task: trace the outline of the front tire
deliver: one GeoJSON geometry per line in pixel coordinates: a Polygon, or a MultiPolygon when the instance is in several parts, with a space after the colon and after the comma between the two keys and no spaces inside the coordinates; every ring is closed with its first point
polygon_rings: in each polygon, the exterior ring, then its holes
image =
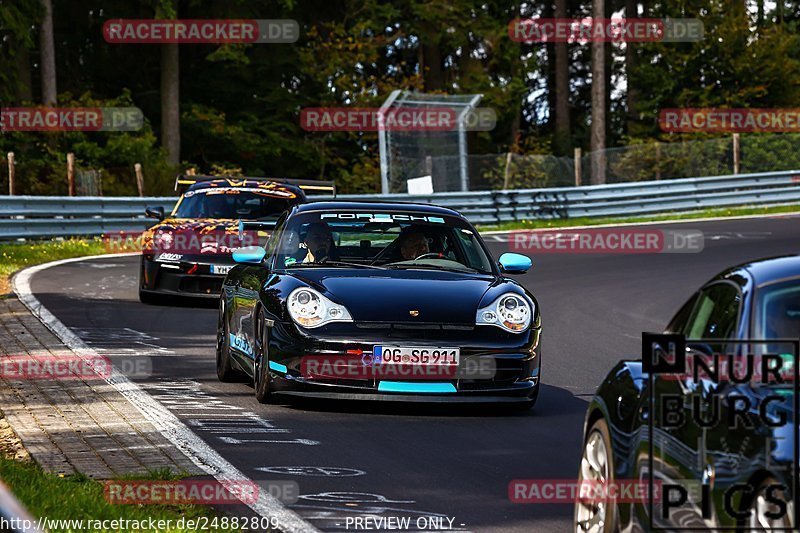
{"type": "Polygon", "coordinates": [[[236,374],[231,365],[230,352],[230,339],[228,323],[225,313],[224,305],[221,299],[217,330],[216,353],[216,367],[218,379],[223,382],[231,382],[236,381],[236,374]]]}
{"type": "Polygon", "coordinates": [[[271,396],[271,385],[269,371],[269,331],[266,324],[266,318],[263,309],[259,309],[257,324],[257,347],[256,356],[254,362],[254,385],[255,395],[258,402],[264,404],[269,403],[271,396]]]}
{"type": "MultiPolygon", "coordinates": [[[[613,454],[608,426],[605,420],[601,418],[596,421],[587,432],[583,450],[578,478],[578,487],[581,487],[584,482],[588,483],[590,488],[598,486],[610,487],[614,482],[614,473],[613,454]]],[[[616,504],[612,501],[604,501],[602,497],[600,501],[592,501],[579,498],[575,503],[574,520],[576,533],[611,533],[618,530],[616,504]]]]}

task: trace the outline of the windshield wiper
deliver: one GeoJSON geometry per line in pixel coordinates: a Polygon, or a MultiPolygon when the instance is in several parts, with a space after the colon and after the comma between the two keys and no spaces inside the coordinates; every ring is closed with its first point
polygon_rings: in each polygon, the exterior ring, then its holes
{"type": "Polygon", "coordinates": [[[289,266],[294,267],[300,266],[303,267],[309,266],[318,267],[336,266],[347,267],[362,268],[373,269],[386,270],[386,268],[381,266],[359,263],[353,263],[341,261],[326,261],[318,263],[294,263],[289,266]]]}
{"type": "Polygon", "coordinates": [[[398,269],[414,269],[437,270],[466,273],[480,273],[479,270],[464,266],[460,268],[443,266],[438,266],[427,264],[400,264],[396,265],[386,265],[385,268],[398,269]]]}

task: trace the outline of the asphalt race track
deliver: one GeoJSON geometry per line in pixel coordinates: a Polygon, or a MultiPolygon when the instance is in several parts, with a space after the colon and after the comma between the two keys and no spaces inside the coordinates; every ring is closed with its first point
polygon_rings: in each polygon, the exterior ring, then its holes
{"type": "MultiPolygon", "coordinates": [[[[66,264],[36,273],[31,284],[35,295],[62,322],[101,353],[112,357],[149,357],[153,375],[133,378],[147,391],[161,401],[231,463],[254,480],[290,480],[298,483],[300,497],[290,508],[321,530],[345,530],[346,519],[372,512],[386,517],[437,518],[450,518],[454,529],[469,531],[568,531],[572,526],[572,506],[563,504],[512,504],[507,489],[511,479],[574,479],[577,473],[583,417],[589,396],[613,364],[621,358],[637,358],[641,331],[659,331],[698,285],[727,266],[762,257],[800,252],[800,216],[662,225],[664,229],[697,229],[705,233],[705,248],[701,253],[613,255],[531,253],[535,267],[520,279],[540,300],[544,329],[543,390],[538,404],[532,413],[508,414],[504,410],[421,406],[401,407],[334,402],[257,404],[250,385],[218,383],[214,368],[215,309],[145,306],[137,300],[138,257],[105,258],[66,264]]],[[[509,245],[488,235],[487,242],[497,258],[509,245]]]]}

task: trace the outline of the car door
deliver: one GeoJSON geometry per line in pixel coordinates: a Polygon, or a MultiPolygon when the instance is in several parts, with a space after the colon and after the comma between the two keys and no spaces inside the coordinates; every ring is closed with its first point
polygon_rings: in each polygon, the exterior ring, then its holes
{"type": "Polygon", "coordinates": [[[257,324],[256,307],[260,299],[261,289],[270,274],[270,269],[272,253],[285,225],[286,216],[282,216],[266,243],[267,252],[263,261],[258,264],[249,264],[245,263],[238,265],[237,283],[234,288],[234,300],[232,314],[232,325],[231,330],[235,332],[232,344],[234,356],[246,371],[252,372],[256,346],[257,324]]]}
{"type": "MultiPolygon", "coordinates": [[[[659,376],[656,380],[657,394],[654,426],[659,430],[654,432],[654,469],[659,468],[658,477],[664,482],[674,483],[684,486],[691,495],[688,504],[673,512],[664,526],[678,522],[685,527],[708,527],[717,521],[713,507],[703,508],[702,484],[714,485],[718,465],[727,471],[741,450],[742,443],[726,431],[728,408],[720,398],[720,384],[701,373],[695,381],[690,364],[685,375],[677,377],[659,376]],[[662,410],[658,403],[669,395],[676,399],[670,409],[662,410]],[[683,423],[674,422],[679,418],[683,423]]],[[[687,359],[701,357],[710,359],[713,353],[727,353],[732,348],[725,341],[736,337],[741,318],[742,306],[742,294],[737,284],[726,281],[717,281],[701,289],[679,313],[667,329],[671,332],[684,334],[687,339],[687,359]],[[699,343],[690,342],[697,339],[704,339],[699,343]]]]}

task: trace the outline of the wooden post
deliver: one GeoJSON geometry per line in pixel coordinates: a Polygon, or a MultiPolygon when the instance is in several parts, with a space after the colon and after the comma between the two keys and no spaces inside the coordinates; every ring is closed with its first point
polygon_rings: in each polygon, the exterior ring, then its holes
{"type": "Polygon", "coordinates": [[[9,195],[12,196],[15,194],[15,161],[13,152],[8,152],[7,157],[8,164],[9,184],[9,195]]]}
{"type": "Polygon", "coordinates": [[[512,158],[512,153],[508,151],[506,158],[504,173],[504,182],[503,189],[508,190],[510,186],[510,166],[512,158]]]}
{"type": "Polygon", "coordinates": [[[740,166],[740,138],[739,133],[733,133],[733,175],[739,174],[740,166]]]}
{"type": "Polygon", "coordinates": [[[580,188],[582,180],[582,170],[581,166],[582,152],[580,147],[574,149],[574,158],[575,180],[575,186],[580,188]]]}
{"type": "Polygon", "coordinates": [[[144,184],[141,164],[137,163],[134,166],[138,191],[140,197],[144,197],[144,184]]]}
{"type": "Polygon", "coordinates": [[[67,153],[67,170],[68,192],[68,196],[75,196],[75,191],[74,168],[74,153],[67,153]]]}
{"type": "Polygon", "coordinates": [[[661,143],[657,142],[653,144],[655,144],[656,171],[655,178],[657,180],[661,180],[661,169],[660,165],[661,161],[661,143]]]}

